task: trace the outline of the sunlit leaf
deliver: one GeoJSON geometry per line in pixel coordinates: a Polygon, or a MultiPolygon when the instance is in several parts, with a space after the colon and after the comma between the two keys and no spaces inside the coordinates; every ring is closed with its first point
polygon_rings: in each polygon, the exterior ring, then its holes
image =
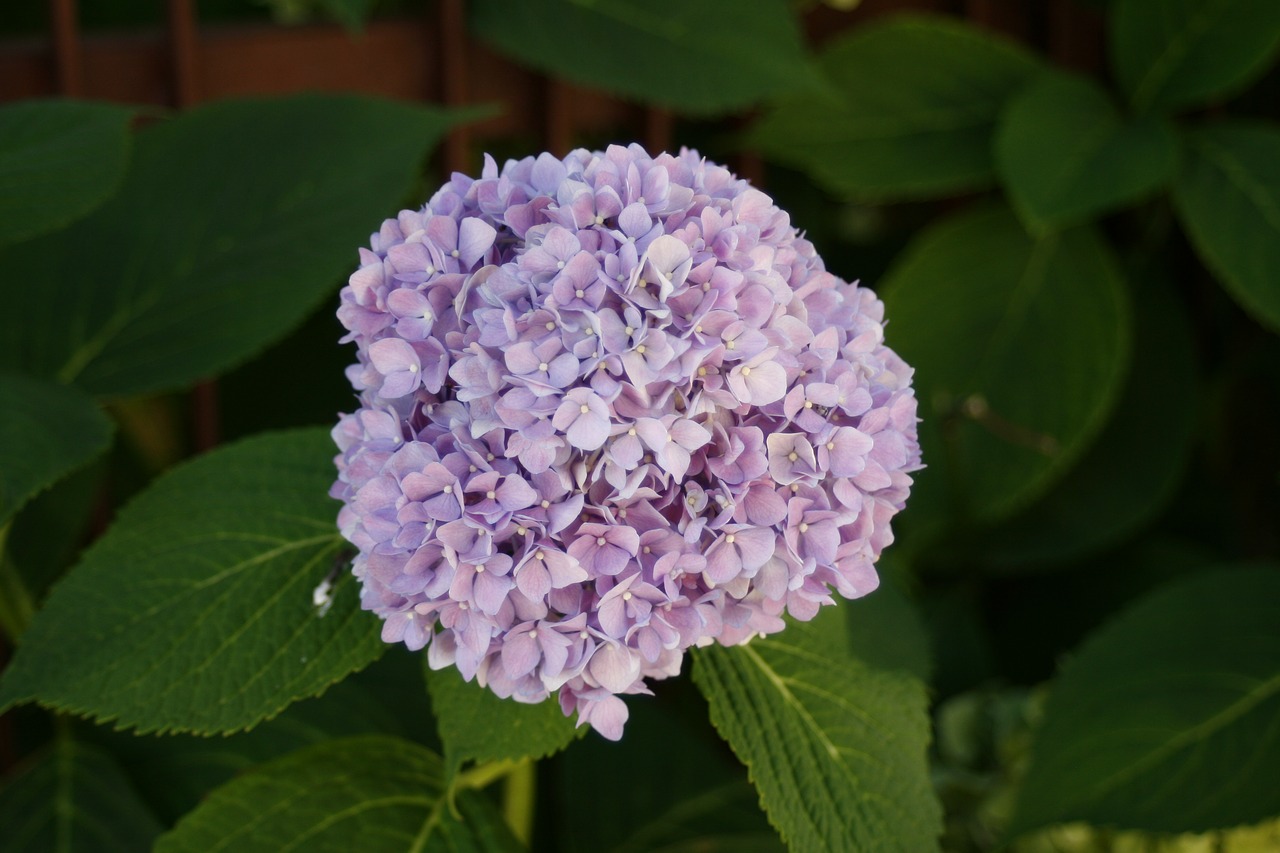
{"type": "Polygon", "coordinates": [[[419,106],[340,95],[308,95],[284,99],[223,101],[193,110],[138,133],[133,165],[118,195],[72,229],[6,250],[0,257],[7,276],[23,285],[9,289],[0,327],[0,364],[74,383],[96,395],[115,396],[179,388],[241,362],[294,327],[357,264],[356,252],[385,215],[393,215],[427,152],[458,116],[419,106]]]}
{"type": "Polygon", "coordinates": [[[790,624],[784,632],[734,648],[708,647],[695,655],[694,679],[709,702],[712,722],[748,768],[770,820],[792,850],[887,850],[924,851],[936,849],[942,814],[930,784],[924,755],[928,740],[927,699],[922,683],[905,673],[874,669],[853,656],[846,624],[839,607],[826,610],[811,622],[790,624]]]}
{"type": "Polygon", "coordinates": [[[292,701],[315,694],[376,658],[383,649],[375,618],[360,610],[354,582],[340,564],[343,544],[334,524],[336,505],[326,495],[333,477],[331,440],[323,429],[269,434],[211,452],[165,475],[122,510],[110,530],[52,592],[0,682],[0,708],[27,701],[147,731],[232,732],[276,714],[292,701]],[[315,605],[313,592],[329,575],[335,578],[332,606],[326,612],[315,605]]]}

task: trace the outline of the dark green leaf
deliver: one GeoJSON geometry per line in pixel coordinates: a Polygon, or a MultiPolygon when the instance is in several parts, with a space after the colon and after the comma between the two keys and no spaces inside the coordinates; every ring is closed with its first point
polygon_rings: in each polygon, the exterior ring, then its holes
{"type": "Polygon", "coordinates": [[[1155,116],[1124,119],[1103,90],[1091,80],[1059,74],[1046,74],[1013,99],[1004,111],[995,138],[996,159],[1001,176],[1017,210],[1032,229],[1044,230],[1078,222],[1145,197],[1172,178],[1176,159],[1176,141],[1166,121],[1155,116]]]}
{"type": "Polygon", "coordinates": [[[320,0],[321,4],[330,15],[350,31],[357,33],[361,32],[376,0],[320,0]]]}
{"type": "Polygon", "coordinates": [[[360,610],[354,581],[345,570],[338,571],[331,608],[322,614],[313,602],[313,590],[336,568],[343,545],[335,526],[336,505],[326,495],[333,478],[331,441],[323,429],[265,435],[209,453],[165,475],[121,512],[115,524],[50,595],[0,684],[0,709],[25,700],[147,731],[231,732],[251,726],[300,698],[313,695],[376,658],[383,649],[375,618],[360,610]]]}
{"type": "Polygon", "coordinates": [[[1055,823],[1079,820],[1101,825],[1166,832],[1205,831],[1261,821],[1280,812],[1280,790],[1273,777],[1280,758],[1280,620],[1275,619],[1280,593],[1280,570],[1270,567],[1206,572],[1165,587],[1138,602],[1092,636],[1064,668],[1048,698],[1010,831],[1018,833],[1055,823]]]}
{"type": "Polygon", "coordinates": [[[117,189],[126,169],[130,144],[129,125],[134,110],[125,106],[67,101],[29,101],[0,107],[0,245],[31,238],[75,221],[105,201],[117,189]]]}
{"type": "Polygon", "coordinates": [[[1238,90],[1263,73],[1280,45],[1280,5],[1270,0],[1117,0],[1112,7],[1110,26],[1112,63],[1120,84],[1138,109],[1170,109],[1193,106],[1238,90]]]}
{"type": "Polygon", "coordinates": [[[902,592],[890,577],[889,561],[893,556],[887,553],[881,558],[878,568],[882,579],[881,586],[872,593],[856,601],[840,605],[846,616],[852,652],[861,660],[876,669],[901,669],[928,684],[932,668],[932,655],[926,630],[913,602],[902,592]]]}
{"type": "Polygon", "coordinates": [[[93,401],[74,389],[22,376],[0,374],[0,456],[0,529],[19,508],[36,494],[105,451],[110,441],[111,424],[93,401]]]}
{"type": "Polygon", "coordinates": [[[1179,216],[1201,258],[1245,310],[1274,331],[1280,332],[1280,126],[1258,123],[1232,122],[1211,126],[1187,135],[1191,157],[1176,184],[1174,196],[1179,216]]]}
{"type": "Polygon", "coordinates": [[[97,395],[123,395],[177,388],[239,363],[291,330],[356,262],[356,250],[407,191],[423,156],[456,117],[423,107],[347,96],[312,96],[283,99],[225,101],[196,109],[139,133],[134,165],[118,196],[68,231],[5,252],[0,261],[22,288],[14,288],[0,323],[0,363],[73,382],[97,395]]]}
{"type": "Polygon", "coordinates": [[[53,849],[65,853],[132,853],[148,849],[162,827],[137,796],[117,765],[104,753],[61,735],[40,759],[12,778],[0,793],[0,848],[9,853],[44,853],[53,849]]]}
{"type": "Polygon", "coordinates": [[[444,794],[443,770],[438,755],[408,741],[377,735],[324,742],[261,766],[219,788],[156,843],[156,853],[214,853],[231,850],[242,853],[295,850],[375,853],[493,851],[519,850],[497,813],[482,796],[472,791],[461,791],[455,801],[461,817],[454,817],[444,794]]]}
{"type": "Polygon", "coordinates": [[[820,86],[820,80],[805,53],[796,20],[781,0],[758,0],[747,14],[737,0],[523,0],[517,4],[495,0],[477,0],[469,4],[470,32],[501,50],[543,71],[587,87],[597,88],[686,112],[709,113],[740,109],[771,95],[820,86]]]}
{"type": "Polygon", "coordinates": [[[941,826],[940,808],[929,783],[925,755],[928,738],[927,698],[922,684],[907,674],[870,668],[851,654],[845,614],[826,610],[810,623],[793,623],[782,633],[730,649],[713,646],[696,652],[694,680],[709,701],[712,722],[747,766],[771,822],[792,850],[890,850],[921,851],[936,849],[941,826]]]}
{"type": "Polygon", "coordinates": [[[1129,350],[1129,312],[1125,289],[1106,246],[1091,229],[1074,229],[1032,241],[1007,209],[986,206],[941,222],[921,234],[887,275],[883,285],[887,317],[893,318],[888,343],[914,367],[917,392],[922,402],[921,442],[927,469],[917,486],[945,492],[952,512],[989,522],[1006,516],[1043,492],[1067,471],[1104,425],[1126,373],[1129,350]]]}
{"type": "Polygon", "coordinates": [[[1188,316],[1166,279],[1148,282],[1136,292],[1135,304],[1143,307],[1134,316],[1133,364],[1110,421],[1088,452],[1054,489],[1026,511],[984,535],[979,546],[963,549],[970,559],[978,553],[985,565],[1012,569],[1074,560],[1116,543],[1155,517],[1165,506],[1182,478],[1196,425],[1195,416],[1200,410],[1200,393],[1196,349],[1188,316]]]}
{"type": "Polygon", "coordinates": [[[775,159],[802,169],[833,191],[866,200],[909,198],[958,192],[988,185],[994,177],[990,140],[1002,105],[1040,69],[1033,57],[1018,47],[948,18],[910,16],[861,27],[829,44],[820,58],[820,66],[835,86],[836,95],[787,99],[771,110],[750,134],[750,142],[775,159]]]}
{"type": "Polygon", "coordinates": [[[578,734],[573,721],[564,715],[555,696],[536,704],[519,703],[512,699],[501,699],[490,690],[472,682],[465,682],[455,667],[436,671],[426,669],[427,680],[444,750],[447,770],[451,777],[467,761],[483,762],[545,757],[564,749],[578,734]]]}
{"type": "Polygon", "coordinates": [[[677,680],[655,685],[656,697],[634,696],[627,698],[629,714],[624,737],[617,743],[589,735],[550,764],[557,785],[551,793],[560,825],[573,827],[559,849],[564,853],[737,853],[741,851],[780,853],[786,849],[759,808],[759,797],[747,778],[746,769],[725,750],[708,721],[705,701],[685,680],[677,680]],[[580,803],[599,797],[601,779],[608,778],[623,766],[627,771],[626,809],[583,809],[580,803]]]}
{"type": "Polygon", "coordinates": [[[353,735],[380,734],[417,739],[422,730],[432,725],[416,656],[392,650],[368,668],[332,686],[323,695],[295,703],[278,716],[254,727],[251,731],[215,738],[181,734],[146,736],[97,728],[92,736],[118,757],[137,789],[166,825],[171,825],[196,806],[212,790],[260,763],[311,745],[353,735]],[[401,722],[402,717],[414,718],[410,726],[401,722]]]}

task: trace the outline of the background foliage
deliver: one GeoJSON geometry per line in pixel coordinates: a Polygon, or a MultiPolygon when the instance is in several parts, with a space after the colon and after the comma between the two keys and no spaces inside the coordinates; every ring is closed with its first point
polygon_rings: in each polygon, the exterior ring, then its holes
{"type": "MultiPolygon", "coordinates": [[[[1280,847],[1280,449],[1280,73],[1280,5],[1268,0],[1084,1],[1105,23],[1106,70],[1087,75],[953,16],[881,16],[819,43],[805,36],[803,10],[781,2],[579,0],[469,2],[473,35],[528,67],[678,113],[675,136],[720,161],[757,151],[767,162],[765,185],[842,278],[860,278],[886,299],[889,343],[915,367],[925,462],[874,595],[742,648],[699,650],[686,677],[632,700],[632,721],[619,745],[576,730],[554,707],[506,703],[379,641],[376,620],[361,611],[326,492],[333,475],[326,425],[349,402],[332,308],[358,247],[382,217],[423,200],[430,152],[469,113],[342,95],[223,102],[163,117],[119,105],[48,100],[0,106],[0,266],[7,310],[0,318],[0,619],[12,658],[0,679],[2,850],[275,849],[667,851],[884,850],[1265,850],[1280,847]],[[227,432],[242,439],[194,458],[182,417],[192,387],[218,376],[227,432]]],[[[355,30],[394,2],[273,2],[280,18],[330,17],[355,30]]],[[[218,15],[267,9],[214,2],[218,15]]],[[[122,3],[119,23],[147,14],[122,3]]]]}

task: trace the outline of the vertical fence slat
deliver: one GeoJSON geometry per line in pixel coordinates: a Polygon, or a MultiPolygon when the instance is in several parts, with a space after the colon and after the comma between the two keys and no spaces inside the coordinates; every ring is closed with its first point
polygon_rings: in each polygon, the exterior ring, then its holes
{"type": "Polygon", "coordinates": [[[645,146],[649,153],[655,156],[661,152],[668,151],[672,148],[673,125],[673,116],[669,110],[655,107],[650,107],[645,110],[644,123],[644,132],[645,146]]]}
{"type": "MultiPolygon", "coordinates": [[[[463,0],[440,0],[438,7],[437,45],[441,63],[441,99],[448,107],[460,107],[466,105],[468,100],[467,61],[468,45],[463,0]]],[[[467,172],[470,165],[470,131],[464,127],[454,127],[446,137],[444,145],[444,165],[447,176],[453,172],[467,172]]]]}
{"type": "Polygon", "coordinates": [[[168,37],[172,72],[171,88],[173,104],[180,108],[192,106],[199,101],[197,57],[198,44],[194,0],[168,0],[168,37]]]}
{"type": "Polygon", "coordinates": [[[83,63],[78,23],[78,10],[76,0],[50,0],[50,21],[56,79],[59,93],[68,97],[78,97],[84,95],[83,80],[83,63]]]}
{"type": "Polygon", "coordinates": [[[573,148],[574,128],[572,102],[572,94],[567,84],[555,78],[546,78],[545,87],[545,113],[543,133],[545,149],[557,157],[563,157],[573,148]]]}

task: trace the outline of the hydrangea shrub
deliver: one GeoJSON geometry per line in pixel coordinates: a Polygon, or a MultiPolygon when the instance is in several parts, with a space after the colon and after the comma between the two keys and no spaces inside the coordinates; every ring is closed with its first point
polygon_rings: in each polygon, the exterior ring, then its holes
{"type": "Polygon", "coordinates": [[[435,669],[451,665],[505,698],[537,703],[557,692],[562,710],[611,739],[620,738],[628,712],[619,695],[649,692],[646,681],[678,674],[686,648],[715,642],[731,646],[784,629],[784,615],[807,621],[825,604],[866,594],[878,585],[875,561],[892,539],[890,520],[902,508],[920,460],[911,369],[884,342],[883,305],[871,291],[827,272],[812,246],[768,196],[692,151],[652,156],[634,145],[497,163],[488,157],[479,180],[457,174],[425,206],[384,222],[343,291],[338,315],[358,353],[347,373],[361,404],[335,427],[341,533],[360,550],[354,564],[364,607],[383,618],[383,640],[423,649],[435,669]]]}

